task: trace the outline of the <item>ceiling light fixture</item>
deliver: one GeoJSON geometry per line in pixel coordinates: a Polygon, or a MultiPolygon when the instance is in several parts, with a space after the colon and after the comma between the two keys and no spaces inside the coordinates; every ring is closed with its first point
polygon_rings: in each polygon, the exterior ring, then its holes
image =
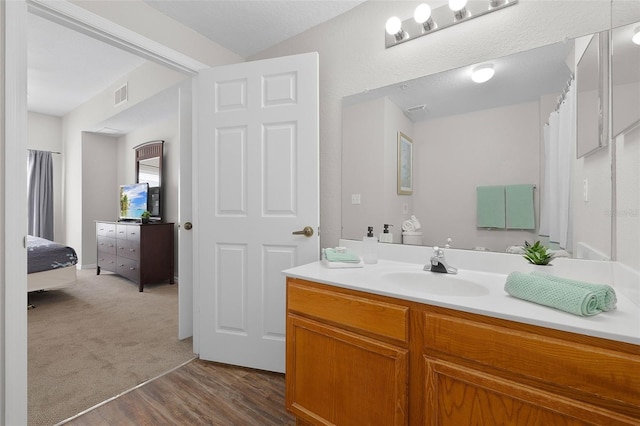
{"type": "Polygon", "coordinates": [[[403,20],[395,16],[388,19],[386,25],[385,46],[389,48],[420,37],[476,18],[500,10],[518,3],[518,0],[478,0],[474,1],[462,0],[448,0],[448,4],[433,9],[426,3],[421,4],[415,9],[413,17],[403,20]]]}
{"type": "Polygon", "coordinates": [[[495,71],[492,64],[483,64],[485,65],[480,65],[476,67],[472,70],[471,78],[473,82],[479,83],[483,83],[489,81],[494,75],[495,71]]]}
{"type": "Polygon", "coordinates": [[[637,45],[640,45],[640,27],[639,27],[634,31],[634,35],[632,37],[632,42],[637,45]]]}
{"type": "Polygon", "coordinates": [[[431,30],[436,26],[431,16],[432,12],[431,8],[427,3],[422,3],[415,9],[414,14],[414,19],[417,23],[422,24],[424,31],[429,31],[431,30]]]}

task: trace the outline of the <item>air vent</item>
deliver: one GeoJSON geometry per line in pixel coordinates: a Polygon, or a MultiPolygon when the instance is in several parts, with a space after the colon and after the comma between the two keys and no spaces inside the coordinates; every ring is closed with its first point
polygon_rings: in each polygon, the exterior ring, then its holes
{"type": "Polygon", "coordinates": [[[114,91],[114,106],[117,106],[128,101],[128,83],[125,83],[124,85],[114,91]]]}
{"type": "Polygon", "coordinates": [[[416,112],[426,110],[426,105],[424,104],[420,105],[419,105],[407,108],[405,111],[410,114],[416,112]]]}

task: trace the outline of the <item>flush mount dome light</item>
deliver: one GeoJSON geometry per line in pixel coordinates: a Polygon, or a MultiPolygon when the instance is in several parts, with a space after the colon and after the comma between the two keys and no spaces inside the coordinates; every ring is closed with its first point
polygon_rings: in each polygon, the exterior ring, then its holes
{"type": "Polygon", "coordinates": [[[634,34],[632,38],[632,42],[637,45],[640,45],[640,27],[638,27],[634,32],[634,34]]]}
{"type": "Polygon", "coordinates": [[[474,82],[478,83],[482,83],[486,82],[492,78],[495,72],[492,64],[486,64],[475,67],[472,71],[471,77],[474,82]]]}

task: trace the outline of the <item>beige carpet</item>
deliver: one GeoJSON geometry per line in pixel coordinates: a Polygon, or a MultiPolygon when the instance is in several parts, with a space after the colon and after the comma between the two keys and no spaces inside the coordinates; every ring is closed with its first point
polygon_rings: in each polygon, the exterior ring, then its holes
{"type": "Polygon", "coordinates": [[[78,271],[78,284],[63,289],[31,294],[29,301],[37,307],[28,311],[28,387],[29,394],[28,421],[30,426],[53,425],[177,366],[193,358],[191,338],[180,342],[177,338],[177,318],[178,308],[177,285],[162,284],[145,286],[144,292],[140,293],[136,284],[112,274],[95,275],[95,270],[78,271]]]}

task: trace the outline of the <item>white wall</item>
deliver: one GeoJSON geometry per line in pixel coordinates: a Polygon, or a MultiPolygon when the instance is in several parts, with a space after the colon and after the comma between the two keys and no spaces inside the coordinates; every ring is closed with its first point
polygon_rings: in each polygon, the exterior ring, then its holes
{"type": "MultiPolygon", "coordinates": [[[[536,231],[506,230],[489,230],[476,228],[476,187],[491,185],[534,184],[540,189],[539,177],[540,173],[539,153],[541,140],[538,102],[525,103],[424,121],[414,125],[415,166],[419,173],[414,194],[415,212],[422,225],[425,244],[443,246],[449,237],[453,240],[452,248],[465,248],[484,247],[493,251],[504,252],[510,245],[522,245],[525,240],[532,242],[539,238],[536,231]]],[[[534,190],[536,223],[538,219],[538,190],[534,190]]]]}
{"type": "Polygon", "coordinates": [[[82,221],[74,226],[82,232],[82,247],[84,247],[83,268],[96,266],[96,229],[95,220],[112,221],[118,218],[113,213],[117,210],[119,199],[117,180],[117,140],[112,137],[86,132],[82,132],[82,191],[81,195],[82,203],[82,221]]]}
{"type": "Polygon", "coordinates": [[[61,133],[62,122],[62,118],[33,112],[28,112],[28,132],[27,149],[55,152],[52,156],[53,164],[53,181],[54,201],[53,205],[54,223],[54,241],[64,243],[63,214],[63,206],[64,188],[62,184],[62,180],[64,163],[64,156],[62,145],[61,133]]]}
{"type": "Polygon", "coordinates": [[[368,1],[342,15],[248,59],[261,59],[313,51],[320,52],[320,151],[322,247],[336,246],[340,237],[341,187],[341,98],[367,89],[374,88],[521,51],[608,28],[610,3],[606,0],[586,1],[553,1],[521,0],[518,4],[487,16],[464,23],[389,49],[384,48],[384,25],[389,16],[398,15],[402,20],[411,16],[419,1],[368,1]]]}
{"type": "Polygon", "coordinates": [[[413,133],[413,124],[387,97],[371,101],[346,107],[343,111],[343,140],[349,140],[348,144],[343,144],[342,168],[343,184],[342,201],[344,208],[342,231],[343,238],[360,239],[366,234],[368,226],[374,226],[374,234],[377,238],[383,229],[383,223],[392,225],[390,230],[396,243],[401,242],[401,222],[409,216],[402,213],[402,204],[406,203],[408,213],[413,205],[412,196],[397,195],[396,177],[397,173],[397,139],[399,130],[411,138],[413,133]],[[352,204],[352,195],[360,195],[360,204],[352,204]]]}
{"type": "MultiPolygon", "coordinates": [[[[178,195],[180,152],[180,144],[178,120],[178,106],[176,98],[176,111],[175,115],[134,131],[117,139],[117,185],[128,184],[136,182],[135,171],[135,154],[134,147],[142,143],[155,140],[164,140],[163,178],[162,183],[163,192],[162,197],[163,212],[162,221],[178,223],[178,195]]],[[[174,227],[175,255],[175,274],[178,275],[178,244],[177,227],[174,227]]],[[[118,204],[113,205],[112,220],[116,219],[118,215],[118,204]]]]}
{"type": "Polygon", "coordinates": [[[617,193],[624,195],[617,197],[617,205],[614,213],[617,220],[617,260],[640,273],[640,192],[638,188],[640,181],[640,126],[617,138],[615,144],[617,161],[616,176],[617,193]]]}

